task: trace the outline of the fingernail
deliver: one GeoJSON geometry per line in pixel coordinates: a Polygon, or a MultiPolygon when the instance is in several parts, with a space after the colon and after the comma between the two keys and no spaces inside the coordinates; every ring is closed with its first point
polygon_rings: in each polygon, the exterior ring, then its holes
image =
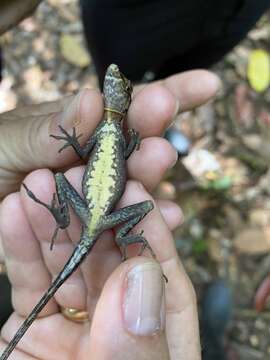
{"type": "Polygon", "coordinates": [[[164,329],[165,323],[165,307],[164,286],[164,282],[161,269],[158,263],[152,262],[146,262],[148,263],[141,264],[131,269],[127,276],[127,285],[125,290],[123,306],[124,321],[126,329],[135,335],[146,336],[152,335],[164,329]]]}
{"type": "Polygon", "coordinates": [[[176,102],[175,109],[173,117],[176,117],[178,114],[180,110],[180,103],[178,99],[176,99],[176,102]]]}
{"type": "Polygon", "coordinates": [[[169,169],[172,169],[176,164],[177,163],[179,158],[178,155],[177,151],[175,149],[175,153],[173,154],[175,154],[175,158],[169,166],[168,170],[169,169]]]}
{"type": "Polygon", "coordinates": [[[208,79],[208,87],[211,83],[213,90],[214,88],[215,94],[217,96],[223,92],[223,84],[221,80],[216,74],[212,73],[211,76],[212,74],[211,78],[208,79]]]}
{"type": "Polygon", "coordinates": [[[219,86],[216,93],[215,97],[218,98],[223,97],[224,95],[224,88],[222,83],[219,79],[219,86]]]}
{"type": "Polygon", "coordinates": [[[83,91],[80,91],[71,101],[69,105],[64,110],[60,119],[60,125],[64,127],[66,129],[71,128],[80,123],[79,115],[79,111],[78,110],[79,108],[82,95],[83,91]]]}

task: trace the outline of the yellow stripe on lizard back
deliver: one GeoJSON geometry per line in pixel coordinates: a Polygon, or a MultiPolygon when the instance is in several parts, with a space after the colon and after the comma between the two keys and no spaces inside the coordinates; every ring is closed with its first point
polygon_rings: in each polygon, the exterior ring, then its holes
{"type": "Polygon", "coordinates": [[[97,151],[96,157],[92,164],[90,175],[86,185],[88,189],[86,197],[87,199],[94,206],[90,209],[89,230],[90,237],[96,230],[96,227],[102,217],[110,202],[112,195],[112,190],[115,186],[115,180],[117,172],[115,161],[116,144],[115,143],[115,135],[112,131],[104,137],[100,144],[99,148],[97,151]]]}

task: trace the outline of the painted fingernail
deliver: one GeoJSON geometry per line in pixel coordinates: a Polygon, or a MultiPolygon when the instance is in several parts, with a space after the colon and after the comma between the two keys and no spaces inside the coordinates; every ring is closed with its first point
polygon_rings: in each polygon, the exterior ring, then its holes
{"type": "Polygon", "coordinates": [[[127,276],[127,282],[124,296],[123,309],[125,327],[133,334],[143,336],[149,336],[163,330],[165,325],[165,307],[164,282],[161,269],[158,263],[152,262],[146,262],[131,269],[127,276]]]}

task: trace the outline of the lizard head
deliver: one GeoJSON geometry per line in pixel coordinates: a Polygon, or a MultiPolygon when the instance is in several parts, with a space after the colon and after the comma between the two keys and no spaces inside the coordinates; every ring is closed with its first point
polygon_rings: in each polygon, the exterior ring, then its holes
{"type": "Polygon", "coordinates": [[[130,81],[121,73],[117,65],[111,64],[107,69],[104,81],[104,85],[103,92],[104,96],[105,108],[109,108],[118,112],[125,114],[129,107],[131,101],[132,85],[130,81]]]}

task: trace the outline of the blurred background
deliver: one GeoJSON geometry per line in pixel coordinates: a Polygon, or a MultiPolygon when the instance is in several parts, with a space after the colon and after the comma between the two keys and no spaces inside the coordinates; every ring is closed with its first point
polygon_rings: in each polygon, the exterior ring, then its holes
{"type": "MultiPolygon", "coordinates": [[[[167,175],[156,191],[158,197],[176,201],[182,208],[185,215],[185,222],[175,233],[175,242],[184,265],[194,284],[201,307],[202,341],[204,351],[208,352],[212,329],[221,336],[213,342],[225,346],[227,359],[270,359],[270,307],[267,303],[267,296],[270,291],[270,161],[270,16],[270,12],[265,14],[246,38],[213,69],[222,78],[223,88],[216,100],[191,112],[180,114],[166,135],[170,142],[175,145],[179,153],[179,162],[167,175]]],[[[93,64],[85,44],[77,0],[49,0],[41,4],[33,16],[23,21],[13,30],[0,37],[0,46],[4,48],[2,81],[0,85],[0,112],[8,111],[19,105],[55,100],[84,87],[97,87],[98,83],[93,64]]],[[[221,359],[221,355],[214,355],[213,359],[221,359]]]]}

